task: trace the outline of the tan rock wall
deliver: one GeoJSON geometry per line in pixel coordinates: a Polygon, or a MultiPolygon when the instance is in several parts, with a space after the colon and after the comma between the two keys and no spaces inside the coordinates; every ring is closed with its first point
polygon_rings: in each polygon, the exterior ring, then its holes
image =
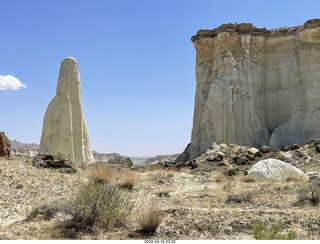
{"type": "Polygon", "coordinates": [[[232,143],[259,147],[264,144],[274,147],[281,147],[294,143],[302,144],[320,136],[320,43],[320,20],[310,20],[301,26],[271,30],[259,29],[249,24],[228,24],[213,30],[200,30],[197,35],[192,38],[196,51],[196,85],[195,103],[192,136],[190,148],[190,154],[192,158],[202,153],[214,143],[232,143]]]}

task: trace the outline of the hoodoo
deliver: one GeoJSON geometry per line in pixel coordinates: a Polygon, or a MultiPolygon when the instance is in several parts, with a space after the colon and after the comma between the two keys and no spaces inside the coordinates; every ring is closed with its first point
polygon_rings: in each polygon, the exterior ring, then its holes
{"type": "Polygon", "coordinates": [[[292,143],[303,144],[320,136],[320,19],[313,19],[300,26],[267,30],[258,28],[249,23],[235,24],[224,24],[214,30],[201,30],[192,38],[196,51],[196,91],[192,135],[191,142],[185,152],[189,154],[189,159],[199,155],[212,146],[213,142],[219,143],[236,144],[259,147],[265,144],[273,148],[281,148],[292,143]]]}
{"type": "Polygon", "coordinates": [[[91,163],[95,161],[92,154],[89,136],[88,129],[82,106],[81,91],[81,83],[77,60],[74,58],[70,57],[63,60],[61,64],[57,87],[56,96],[51,101],[47,109],[44,117],[41,141],[39,149],[39,153],[52,153],[61,152],[66,154],[74,163],[91,163]]]}

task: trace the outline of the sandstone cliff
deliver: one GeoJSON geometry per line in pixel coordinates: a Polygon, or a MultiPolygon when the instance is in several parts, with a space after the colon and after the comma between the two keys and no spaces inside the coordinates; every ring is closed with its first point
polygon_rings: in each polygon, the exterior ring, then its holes
{"type": "Polygon", "coordinates": [[[66,154],[73,162],[78,163],[86,162],[87,163],[93,163],[94,159],[92,155],[88,129],[82,106],[81,91],[81,82],[79,73],[78,64],[75,58],[66,58],[61,63],[56,95],[51,101],[44,116],[42,136],[39,151],[41,153],[52,153],[61,152],[66,154]]]}
{"type": "Polygon", "coordinates": [[[213,142],[220,143],[231,143],[259,147],[264,144],[279,148],[293,143],[302,144],[320,136],[320,19],[313,19],[300,26],[268,30],[264,28],[260,29],[250,24],[225,24],[213,30],[201,30],[191,39],[196,49],[196,91],[192,134],[191,143],[187,150],[191,158],[198,156],[211,146],[213,142]]]}

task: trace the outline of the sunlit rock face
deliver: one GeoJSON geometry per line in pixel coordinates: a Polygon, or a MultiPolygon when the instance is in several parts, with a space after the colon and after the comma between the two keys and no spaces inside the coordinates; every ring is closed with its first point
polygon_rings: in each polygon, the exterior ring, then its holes
{"type": "Polygon", "coordinates": [[[44,117],[41,141],[39,149],[39,153],[52,153],[61,152],[66,154],[74,162],[78,164],[83,162],[88,163],[94,162],[90,142],[87,124],[84,115],[81,97],[81,83],[77,60],[70,57],[63,60],[61,63],[56,95],[51,101],[47,109],[44,117]]]}
{"type": "Polygon", "coordinates": [[[201,30],[192,38],[196,51],[196,91],[192,135],[190,149],[190,159],[198,156],[211,146],[213,142],[220,143],[247,145],[256,147],[260,147],[264,144],[279,148],[293,143],[302,144],[320,136],[320,19],[313,19],[300,26],[268,30],[257,28],[251,24],[225,24],[213,30],[201,30]]]}

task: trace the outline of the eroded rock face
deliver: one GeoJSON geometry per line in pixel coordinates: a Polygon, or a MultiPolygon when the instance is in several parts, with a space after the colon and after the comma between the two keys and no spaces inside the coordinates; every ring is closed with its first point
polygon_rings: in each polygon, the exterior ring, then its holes
{"type": "Polygon", "coordinates": [[[258,148],[264,145],[268,145],[272,148],[279,148],[296,143],[300,145],[320,136],[320,32],[320,19],[308,20],[303,26],[269,30],[256,28],[251,24],[227,24],[213,30],[200,30],[197,35],[191,38],[196,49],[196,91],[192,135],[190,149],[190,159],[198,156],[211,146],[212,142],[253,146],[258,148]]]}
{"type": "Polygon", "coordinates": [[[11,144],[9,139],[8,138],[5,134],[5,133],[1,131],[0,134],[0,157],[10,157],[10,153],[11,149],[10,148],[11,144]]]}
{"type": "Polygon", "coordinates": [[[66,154],[71,160],[77,164],[85,162],[86,163],[93,163],[94,161],[92,154],[88,130],[82,106],[81,93],[81,83],[78,66],[77,62],[75,58],[66,58],[61,63],[56,95],[51,101],[44,116],[43,128],[40,146],[39,149],[39,153],[52,153],[61,152],[66,154]]]}

